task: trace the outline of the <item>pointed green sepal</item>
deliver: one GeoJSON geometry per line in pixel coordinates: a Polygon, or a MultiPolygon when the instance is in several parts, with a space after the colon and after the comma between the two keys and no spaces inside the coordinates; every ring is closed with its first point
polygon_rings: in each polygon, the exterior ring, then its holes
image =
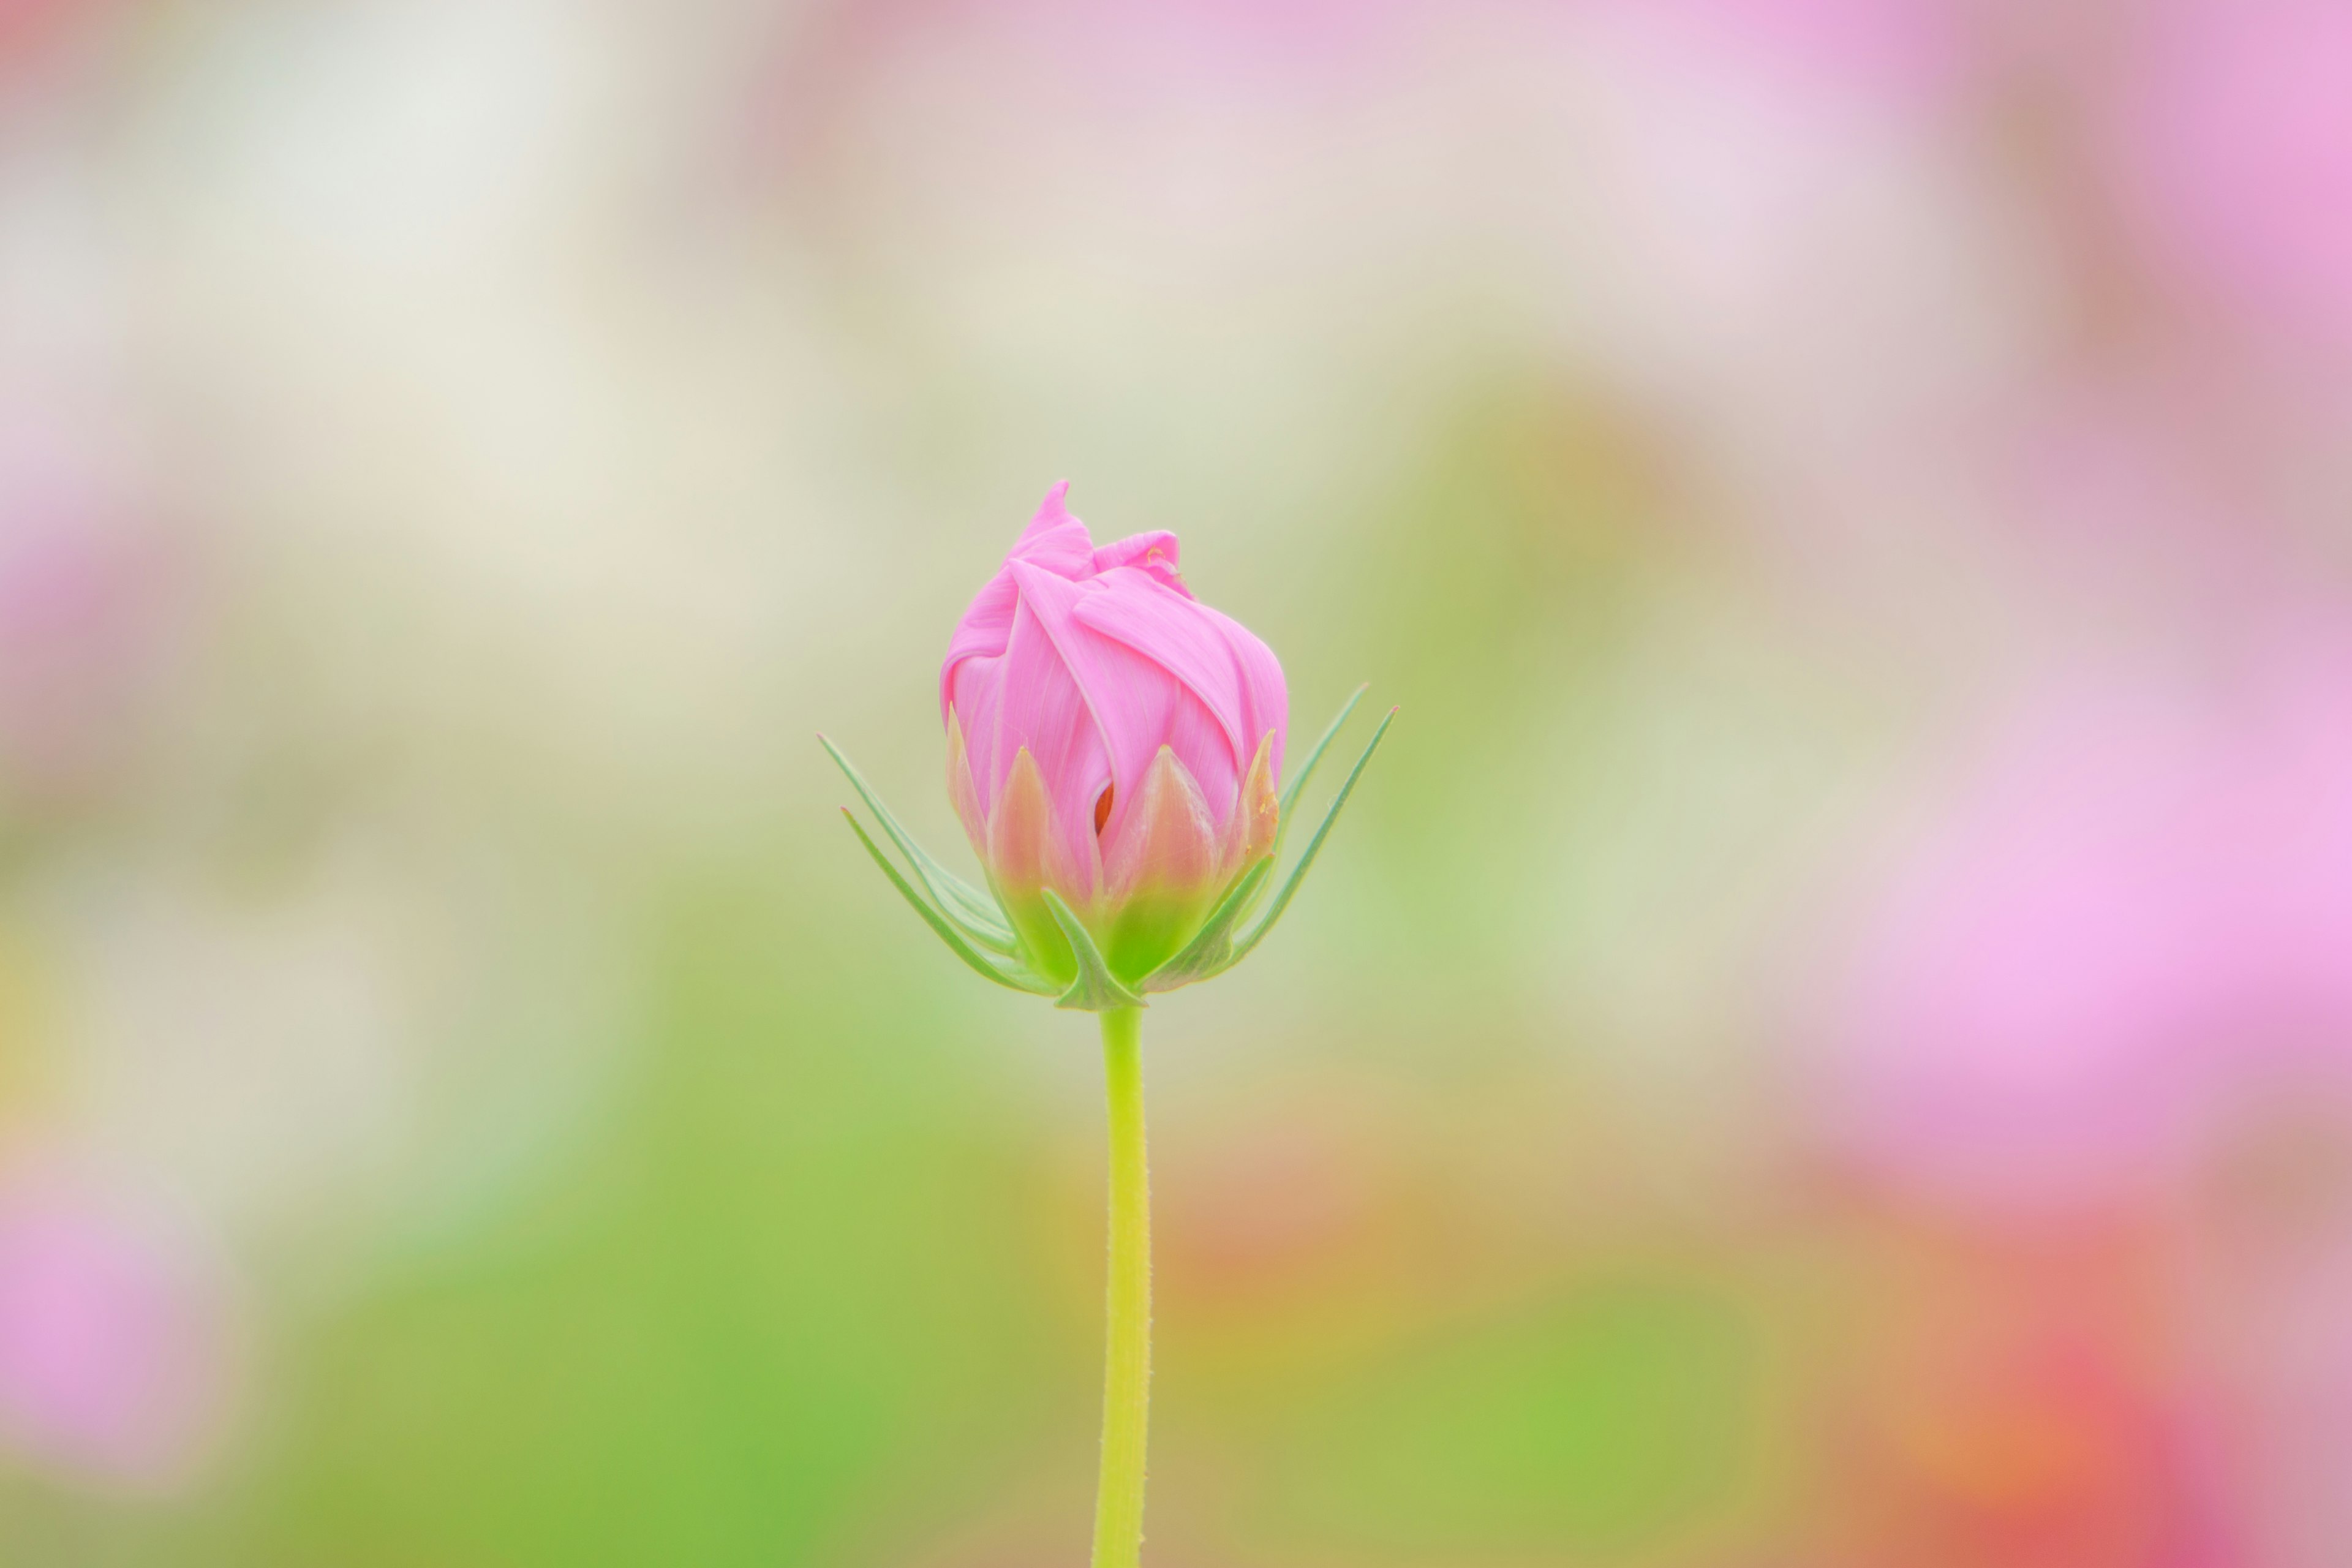
{"type": "Polygon", "coordinates": [[[1323,732],[1297,770],[1280,796],[1277,831],[1286,827],[1299,795],[1327,750],[1370,688],[1367,683],[1358,687],[1323,732]]]}
{"type": "Polygon", "coordinates": [[[1008,956],[1019,951],[1014,934],[992,899],[970,886],[939,863],[907,832],[840,749],[822,732],[817,737],[907,859],[942,912],[974,941],[1008,956]]]}
{"type": "Polygon", "coordinates": [[[1279,920],[1308,871],[1357,782],[1398,712],[1393,707],[1383,719],[1328,806],[1312,838],[1262,919],[1252,929],[1236,941],[1225,968],[1238,963],[1250,952],[1279,920]]]}
{"type": "Polygon", "coordinates": [[[1233,931],[1271,875],[1275,860],[1270,854],[1257,860],[1237,879],[1187,946],[1143,979],[1139,989],[1147,993],[1165,992],[1220,973],[1233,963],[1233,931]]]}
{"type": "Polygon", "coordinates": [[[1060,897],[1052,889],[1043,889],[1040,895],[1069,942],[1077,964],[1077,976],[1068,989],[1055,1000],[1055,1007],[1100,1012],[1120,1007],[1144,1007],[1146,1004],[1110,973],[1090,933],[1060,897]]]}
{"type": "Polygon", "coordinates": [[[983,954],[951,922],[926,901],[885,855],[847,807],[842,813],[872,858],[908,901],[941,939],[965,963],[986,978],[1007,987],[1045,995],[1054,994],[1055,987],[1022,965],[983,954]]]}

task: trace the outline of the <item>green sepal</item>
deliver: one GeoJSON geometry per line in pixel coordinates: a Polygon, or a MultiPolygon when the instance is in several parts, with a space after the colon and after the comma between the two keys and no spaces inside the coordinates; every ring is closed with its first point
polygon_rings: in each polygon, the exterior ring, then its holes
{"type": "Polygon", "coordinates": [[[962,881],[925,851],[899,823],[839,748],[822,732],[817,737],[907,859],[942,912],[974,941],[1008,956],[1018,952],[1016,937],[993,900],[962,881]]]}
{"type": "Polygon", "coordinates": [[[1330,803],[1312,838],[1262,919],[1250,931],[1237,940],[1224,966],[1229,968],[1247,955],[1282,916],[1312,864],[1360,776],[1384,736],[1398,710],[1391,707],[1330,803]]]}
{"type": "Polygon", "coordinates": [[[909,882],[887,858],[848,808],[843,806],[842,813],[870,856],[901,894],[949,947],[971,968],[984,977],[1007,987],[1044,995],[1053,995],[1055,987],[1022,965],[994,959],[983,953],[939,911],[923,900],[909,882]]]}
{"type": "Polygon", "coordinates": [[[1213,976],[1231,965],[1232,932],[1271,875],[1276,858],[1269,853],[1252,865],[1235,881],[1189,944],[1145,977],[1139,986],[1146,993],[1162,992],[1213,976]]]}
{"type": "Polygon", "coordinates": [[[1326,751],[1369,689],[1367,683],[1358,687],[1322,733],[1281,794],[1278,806],[1277,835],[1286,828],[1298,797],[1326,751]]]}
{"type": "Polygon", "coordinates": [[[1147,1004],[1111,974],[1089,931],[1052,889],[1042,889],[1041,897],[1068,941],[1077,963],[1077,977],[1054,1005],[1059,1008],[1101,1012],[1121,1007],[1143,1007],[1147,1004]]]}

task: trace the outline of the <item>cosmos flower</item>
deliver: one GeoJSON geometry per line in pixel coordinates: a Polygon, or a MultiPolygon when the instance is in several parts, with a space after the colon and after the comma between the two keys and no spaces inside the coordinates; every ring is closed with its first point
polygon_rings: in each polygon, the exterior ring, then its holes
{"type": "Polygon", "coordinates": [[[1057,485],[956,626],[940,678],[950,796],[987,874],[988,894],[968,887],[915,845],[829,740],[826,743],[913,868],[927,899],[866,838],[873,856],[951,948],[988,978],[1092,1010],[1140,1005],[1140,992],[1168,989],[1222,972],[1249,951],[1282,913],[1387,722],[1383,721],[1265,916],[1242,930],[1268,883],[1286,818],[1315,763],[1355,704],[1352,698],[1284,788],[1288,699],[1280,662],[1255,635],[1196,598],[1178,571],[1179,543],[1171,532],[1142,533],[1099,547],[1065,505],[1066,484],[1057,485]]]}

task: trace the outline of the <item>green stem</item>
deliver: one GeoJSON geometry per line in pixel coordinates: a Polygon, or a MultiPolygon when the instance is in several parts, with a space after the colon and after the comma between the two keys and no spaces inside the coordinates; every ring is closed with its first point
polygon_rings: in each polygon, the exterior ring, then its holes
{"type": "Polygon", "coordinates": [[[1108,1281],[1103,1437],[1092,1568],[1137,1568],[1141,1544],[1150,1370],[1150,1207],[1138,1009],[1121,1007],[1101,1014],[1107,1078],[1109,1144],[1108,1281]]]}

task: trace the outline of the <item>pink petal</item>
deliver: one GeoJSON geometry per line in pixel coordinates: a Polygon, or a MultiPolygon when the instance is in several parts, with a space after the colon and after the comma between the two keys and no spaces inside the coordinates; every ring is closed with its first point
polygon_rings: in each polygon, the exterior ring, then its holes
{"type": "Polygon", "coordinates": [[[994,658],[1003,654],[1018,605],[1017,591],[1009,574],[1001,569],[975,596],[956,626],[940,673],[940,699],[943,716],[954,703],[957,673],[965,660],[975,658],[994,658]]]}
{"type": "MultiPolygon", "coordinates": [[[[1009,566],[1016,559],[1071,581],[1094,575],[1094,552],[1088,531],[1063,505],[1069,482],[1062,480],[1051,489],[1040,509],[1007,556],[1006,563],[972,600],[956,626],[941,668],[940,697],[943,722],[947,710],[956,704],[959,670],[967,659],[994,658],[1005,652],[1019,599],[1009,566]]],[[[973,713],[968,689],[964,712],[973,713]]]]}
{"type": "Polygon", "coordinates": [[[1077,600],[1075,613],[1080,624],[1142,656],[1184,684],[1219,722],[1237,772],[1241,756],[1246,755],[1249,740],[1240,729],[1243,701],[1239,672],[1216,624],[1204,616],[1201,606],[1139,571],[1121,567],[1098,579],[1102,588],[1077,600]]]}
{"type": "MultiPolygon", "coordinates": [[[[993,722],[983,738],[978,714],[966,743],[977,752],[973,776],[982,806],[992,816],[1017,754],[1024,749],[1033,753],[1065,832],[1071,836],[1070,855],[1075,861],[1092,856],[1092,815],[1096,799],[1113,780],[1113,767],[1096,713],[1035,607],[1025,595],[1005,656],[995,663],[993,680],[970,682],[993,722]]],[[[1017,565],[1013,570],[1076,591],[1052,575],[1017,565]]],[[[971,660],[964,669],[979,674],[983,661],[971,660]]],[[[959,707],[966,682],[959,680],[959,707]]]]}
{"type": "Polygon", "coordinates": [[[1237,797],[1241,769],[1232,752],[1223,728],[1199,700],[1180,688],[1178,696],[1167,707],[1156,727],[1141,723],[1134,727],[1139,735],[1148,737],[1157,732],[1159,742],[1150,749],[1153,754],[1162,745],[1172,751],[1198,784],[1221,830],[1230,821],[1237,797]]]}
{"type": "Polygon", "coordinates": [[[1191,599],[1192,595],[1183,583],[1178,568],[1180,547],[1176,535],[1162,530],[1134,535],[1097,548],[1092,553],[1093,574],[1098,575],[1124,566],[1144,571],[1156,581],[1191,599]]]}
{"type": "MultiPolygon", "coordinates": [[[[1186,596],[1182,598],[1131,570],[1119,570],[1101,579],[1108,591],[1078,600],[1077,617],[1086,626],[1153,661],[1176,678],[1216,718],[1228,749],[1228,762],[1234,776],[1262,737],[1273,732],[1272,767],[1278,782],[1287,723],[1286,689],[1278,660],[1262,641],[1229,617],[1186,596]]],[[[1222,816],[1230,805],[1211,784],[1211,774],[1225,771],[1196,752],[1179,747],[1179,754],[1211,790],[1211,799],[1222,816]]]]}
{"type": "Polygon", "coordinates": [[[1016,559],[1073,581],[1092,574],[1092,540],[1083,523],[1067,512],[1064,503],[1069,482],[1064,479],[1051,488],[1039,510],[1007,557],[1008,564],[1016,559]]]}
{"type": "Polygon", "coordinates": [[[1288,715],[1286,682],[1279,661],[1267,645],[1238,622],[1210,606],[1202,605],[1200,610],[1223,631],[1227,650],[1235,666],[1240,694],[1238,726],[1246,751],[1251,741],[1271,735],[1269,777],[1278,790],[1286,742],[1288,715]]]}
{"type": "Polygon", "coordinates": [[[1003,685],[1001,678],[1003,656],[968,658],[954,668],[950,679],[950,712],[956,717],[965,740],[972,781],[983,815],[993,801],[1001,771],[995,763],[1003,685]]]}

